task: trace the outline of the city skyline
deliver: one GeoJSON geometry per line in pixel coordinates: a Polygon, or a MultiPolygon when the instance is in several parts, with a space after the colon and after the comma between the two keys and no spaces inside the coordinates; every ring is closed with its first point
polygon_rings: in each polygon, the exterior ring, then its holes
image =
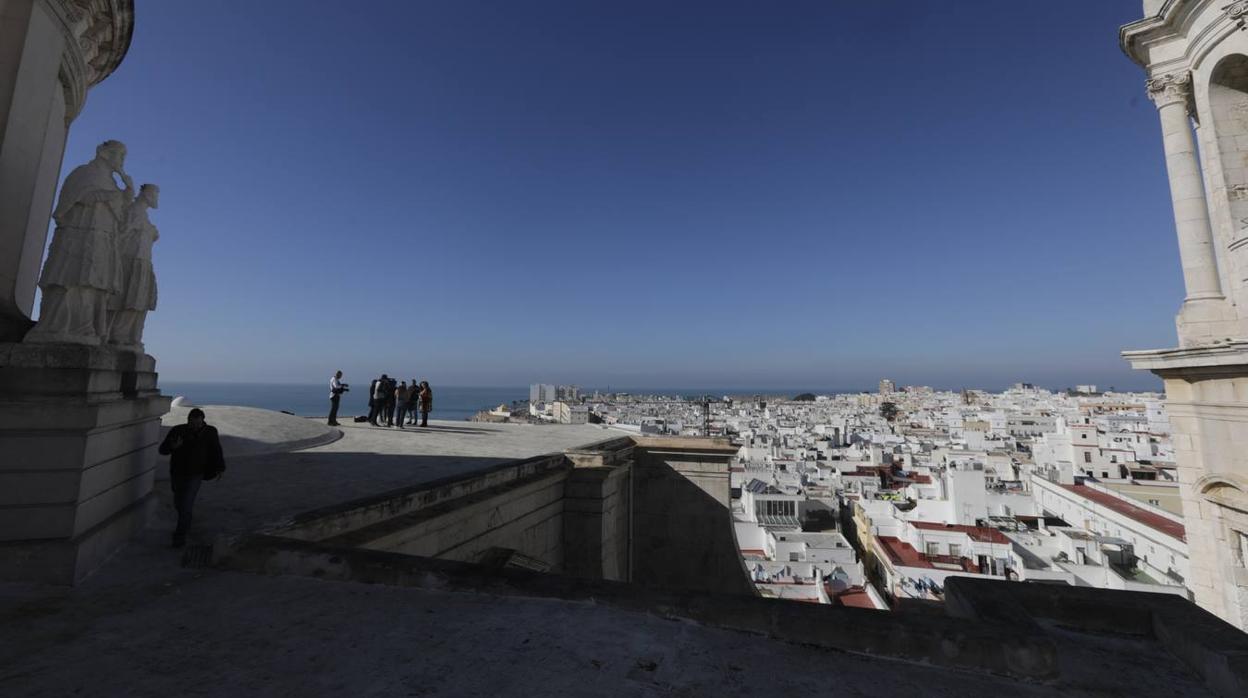
{"type": "Polygon", "coordinates": [[[1054,387],[1086,382],[1155,391],[1158,380],[1129,368],[1118,352],[1172,343],[1171,318],[1182,292],[1155,114],[1136,68],[1112,46],[1117,27],[1139,14],[1138,1],[1052,4],[1031,9],[1024,27],[1010,8],[976,2],[939,9],[897,2],[850,9],[803,2],[778,9],[751,3],[603,6],[551,3],[515,8],[473,3],[381,4],[374,13],[348,13],[329,3],[245,5],[235,13],[201,13],[189,2],[147,6],[124,66],[98,89],[70,135],[66,162],[81,162],[107,137],[128,143],[128,170],[163,187],[154,262],[161,279],[161,308],[149,317],[146,341],[167,380],[312,382],[338,367],[356,376],[412,364],[443,385],[523,385],[551,369],[585,385],[866,387],[885,374],[902,383],[992,388],[1023,380],[1054,387]],[[1069,48],[1062,56],[1030,57],[1016,46],[1060,31],[1069,48]]]}

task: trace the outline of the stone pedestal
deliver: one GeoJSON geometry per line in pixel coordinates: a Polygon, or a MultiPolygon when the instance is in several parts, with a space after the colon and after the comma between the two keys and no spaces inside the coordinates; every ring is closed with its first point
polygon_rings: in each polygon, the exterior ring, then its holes
{"type": "Polygon", "coordinates": [[[160,418],[168,409],[170,399],[159,394],[153,357],[106,348],[71,345],[0,344],[0,579],[72,584],[89,574],[126,540],[145,525],[154,502],[152,488],[158,461],[156,450],[160,436],[160,418]]]}

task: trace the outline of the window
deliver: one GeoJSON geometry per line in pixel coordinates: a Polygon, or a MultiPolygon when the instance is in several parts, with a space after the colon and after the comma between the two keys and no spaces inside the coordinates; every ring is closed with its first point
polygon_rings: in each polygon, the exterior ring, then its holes
{"type": "Polygon", "coordinates": [[[949,546],[949,555],[953,557],[960,557],[960,545],[951,543],[949,546]]]}
{"type": "Polygon", "coordinates": [[[801,553],[797,552],[790,552],[790,561],[793,562],[801,561],[801,553]]]}
{"type": "Polygon", "coordinates": [[[1160,501],[1157,499],[1148,499],[1148,504],[1155,506],[1160,506],[1160,501]]]}
{"type": "Polygon", "coordinates": [[[1091,451],[1084,451],[1083,454],[1085,463],[1091,463],[1092,461],[1091,451]]]}
{"type": "Polygon", "coordinates": [[[939,554],[939,544],[935,542],[927,542],[926,545],[926,554],[934,556],[939,554]]]}

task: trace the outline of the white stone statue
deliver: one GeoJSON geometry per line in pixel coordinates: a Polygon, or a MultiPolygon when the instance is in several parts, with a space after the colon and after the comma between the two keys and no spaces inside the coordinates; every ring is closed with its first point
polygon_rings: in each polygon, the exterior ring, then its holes
{"type": "Polygon", "coordinates": [[[143,353],[142,336],[147,313],[157,307],[157,286],[151,259],[153,245],[159,238],[158,229],[149,221],[148,210],[158,208],[159,186],[152,184],[143,184],[136,199],[132,202],[118,239],[118,247],[122,272],[122,292],[113,297],[113,308],[110,314],[110,328],[108,344],[143,353]]]}
{"type": "Polygon", "coordinates": [[[73,170],[65,180],[53,216],[56,226],[52,243],[39,281],[42,297],[39,321],[23,341],[50,343],[54,342],[99,345],[108,337],[109,312],[114,296],[122,292],[122,269],[118,254],[117,234],[135,196],[132,180],[123,171],[126,148],[121,142],[110,140],[98,146],[94,160],[73,170]],[[114,173],[120,177],[126,188],[120,189],[113,178],[114,173]]]}

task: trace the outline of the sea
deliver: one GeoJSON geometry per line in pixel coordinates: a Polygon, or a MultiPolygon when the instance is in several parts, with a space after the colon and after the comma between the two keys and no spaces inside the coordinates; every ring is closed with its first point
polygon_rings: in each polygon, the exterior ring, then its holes
{"type": "MultiPolygon", "coordinates": [[[[301,416],[318,416],[327,414],[329,409],[328,384],[311,384],[160,381],[161,393],[172,397],[183,396],[191,403],[198,405],[227,405],[246,406],[290,413],[301,416]]],[[[432,418],[447,420],[467,420],[480,411],[529,398],[529,386],[507,387],[463,387],[434,385],[432,418]]],[[[615,387],[611,390],[639,395],[793,395],[806,391],[798,390],[716,389],[672,389],[642,388],[628,389],[615,387]]],[[[343,395],[339,412],[342,417],[368,413],[367,382],[362,382],[343,395]]],[[[841,391],[810,391],[822,394],[857,391],[841,391]]]]}

